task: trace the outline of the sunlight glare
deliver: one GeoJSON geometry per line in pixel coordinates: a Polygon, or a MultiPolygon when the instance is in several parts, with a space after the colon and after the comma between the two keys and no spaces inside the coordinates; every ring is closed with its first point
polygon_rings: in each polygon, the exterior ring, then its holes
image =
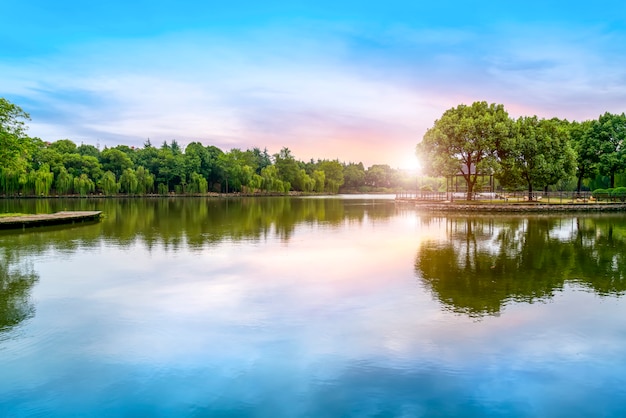
{"type": "Polygon", "coordinates": [[[410,155],[405,158],[400,167],[403,169],[412,171],[413,172],[419,172],[421,168],[421,163],[417,158],[417,157],[413,155],[410,155]]]}

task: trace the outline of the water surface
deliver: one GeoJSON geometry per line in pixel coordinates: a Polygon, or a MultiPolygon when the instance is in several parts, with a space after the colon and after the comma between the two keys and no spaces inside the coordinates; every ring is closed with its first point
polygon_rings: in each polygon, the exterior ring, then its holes
{"type": "Polygon", "coordinates": [[[0,233],[0,416],[158,416],[256,417],[421,416],[516,417],[539,416],[626,416],[626,223],[623,215],[527,216],[476,216],[434,215],[396,207],[390,199],[368,196],[348,198],[316,198],[28,200],[0,202],[0,211],[104,210],[106,216],[101,223],[0,233]]]}

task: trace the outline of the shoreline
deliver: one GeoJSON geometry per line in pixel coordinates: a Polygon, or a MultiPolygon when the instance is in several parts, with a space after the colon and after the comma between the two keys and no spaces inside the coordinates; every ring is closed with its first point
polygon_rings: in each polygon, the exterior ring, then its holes
{"type": "Polygon", "coordinates": [[[422,202],[396,200],[395,203],[425,211],[450,212],[514,213],[542,213],[565,212],[585,212],[589,213],[608,212],[621,212],[626,211],[626,203],[568,203],[564,204],[520,203],[504,203],[500,204],[480,203],[475,204],[459,203],[450,202],[446,203],[422,202]]]}

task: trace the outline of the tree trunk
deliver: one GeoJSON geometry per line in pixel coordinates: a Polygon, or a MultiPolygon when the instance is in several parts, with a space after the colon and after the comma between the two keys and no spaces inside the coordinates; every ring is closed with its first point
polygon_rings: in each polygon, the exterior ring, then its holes
{"type": "Polygon", "coordinates": [[[610,176],[610,188],[614,188],[615,178],[615,172],[613,171],[611,171],[610,176]]]}
{"type": "Polygon", "coordinates": [[[532,195],[533,191],[532,184],[531,182],[528,182],[528,201],[532,201],[532,195]]]}
{"type": "Polygon", "coordinates": [[[577,192],[578,196],[580,196],[582,185],[583,173],[582,173],[578,176],[577,185],[577,192]]]}
{"type": "MultiPolygon", "coordinates": [[[[467,179],[467,200],[470,201],[472,200],[473,190],[475,185],[477,181],[477,174],[474,175],[470,174],[468,174],[467,179]]],[[[468,172],[469,173],[470,167],[469,165],[468,168],[468,172]]]]}

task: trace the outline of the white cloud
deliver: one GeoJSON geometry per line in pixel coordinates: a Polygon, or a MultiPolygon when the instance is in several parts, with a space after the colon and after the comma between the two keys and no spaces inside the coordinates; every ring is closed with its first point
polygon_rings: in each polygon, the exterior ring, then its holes
{"type": "Polygon", "coordinates": [[[11,97],[26,99],[22,107],[32,113],[31,134],[50,140],[67,137],[89,143],[141,145],[148,137],[155,143],[176,138],[182,145],[195,139],[224,148],[260,146],[275,152],[282,146],[288,146],[298,158],[336,158],[369,163],[401,164],[423,134],[447,108],[481,99],[501,103],[513,113],[536,113],[544,117],[591,118],[604,111],[618,111],[626,102],[624,60],[613,53],[619,38],[598,28],[579,30],[522,27],[490,28],[481,32],[464,30],[393,28],[382,34],[377,48],[364,45],[376,37],[376,33],[360,34],[358,28],[315,27],[311,24],[303,29],[260,28],[228,37],[197,33],[172,34],[152,39],[120,40],[77,45],[56,55],[0,67],[0,88],[11,97]]]}

